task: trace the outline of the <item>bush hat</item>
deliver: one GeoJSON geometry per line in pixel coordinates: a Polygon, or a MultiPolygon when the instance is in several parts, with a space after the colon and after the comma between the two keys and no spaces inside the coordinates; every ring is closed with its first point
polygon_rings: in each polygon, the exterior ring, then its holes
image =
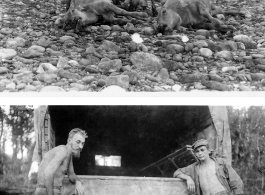
{"type": "Polygon", "coordinates": [[[197,140],[192,146],[192,148],[194,151],[197,147],[202,146],[208,146],[208,141],[204,139],[199,139],[201,140],[197,140]]]}

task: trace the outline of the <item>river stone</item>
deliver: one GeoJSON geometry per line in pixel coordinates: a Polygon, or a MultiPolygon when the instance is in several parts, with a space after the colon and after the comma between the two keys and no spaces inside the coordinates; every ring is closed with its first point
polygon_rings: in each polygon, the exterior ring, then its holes
{"type": "Polygon", "coordinates": [[[8,28],[3,28],[0,30],[0,34],[1,33],[5,35],[11,34],[13,31],[12,29],[8,28]]]}
{"type": "Polygon", "coordinates": [[[251,54],[252,58],[262,58],[262,60],[265,56],[261,54],[252,54],[252,56],[251,54]]]}
{"type": "Polygon", "coordinates": [[[206,41],[208,45],[208,49],[209,49],[213,52],[220,51],[223,49],[218,45],[217,44],[217,43],[211,40],[208,40],[206,41]]]}
{"type": "Polygon", "coordinates": [[[86,86],[82,84],[76,83],[72,83],[69,85],[73,88],[79,89],[77,90],[80,91],[86,90],[86,86]]]}
{"type": "Polygon", "coordinates": [[[45,48],[41,46],[37,45],[33,45],[27,49],[33,49],[39,52],[43,52],[41,53],[45,52],[45,48]]]}
{"type": "Polygon", "coordinates": [[[13,82],[12,82],[8,84],[7,83],[6,88],[8,90],[15,90],[16,88],[16,84],[13,82]]]}
{"type": "Polygon", "coordinates": [[[199,40],[206,40],[206,37],[202,35],[196,35],[194,38],[194,39],[199,40]]]}
{"type": "Polygon", "coordinates": [[[244,43],[246,49],[257,49],[257,43],[254,41],[250,41],[252,42],[248,42],[244,43]]]}
{"type": "Polygon", "coordinates": [[[170,79],[172,79],[174,81],[179,81],[178,77],[177,76],[174,72],[171,72],[170,75],[170,79]]]}
{"type": "Polygon", "coordinates": [[[189,52],[190,51],[194,48],[194,44],[192,43],[187,43],[185,46],[185,51],[189,52]]]}
{"type": "Polygon", "coordinates": [[[219,51],[221,52],[217,52],[216,55],[216,56],[220,58],[224,58],[226,60],[232,60],[233,58],[233,54],[229,51],[219,51]]]}
{"type": "Polygon", "coordinates": [[[32,85],[26,85],[24,89],[25,93],[26,92],[36,91],[37,89],[38,88],[32,85]]]}
{"type": "Polygon", "coordinates": [[[90,84],[91,82],[96,80],[97,79],[93,76],[87,76],[83,78],[82,77],[82,82],[84,82],[86,84],[90,84]]]}
{"type": "Polygon", "coordinates": [[[180,91],[182,87],[180,85],[176,84],[177,85],[172,86],[172,90],[176,92],[180,91]]]}
{"type": "Polygon", "coordinates": [[[203,85],[210,89],[221,91],[229,91],[231,90],[228,85],[215,81],[211,81],[204,80],[202,81],[202,85],[203,85]]]}
{"type": "Polygon", "coordinates": [[[0,67],[0,74],[3,74],[8,72],[10,70],[8,68],[4,67],[0,67]]]}
{"type": "Polygon", "coordinates": [[[242,85],[240,85],[239,88],[240,91],[251,91],[253,90],[249,87],[242,85]]]}
{"type": "Polygon", "coordinates": [[[106,86],[116,85],[126,89],[129,88],[129,76],[127,75],[118,75],[116,76],[109,76],[106,80],[106,86]]]}
{"type": "Polygon", "coordinates": [[[139,46],[140,45],[132,41],[131,40],[128,46],[128,49],[132,52],[134,52],[138,50],[139,46]]]}
{"type": "Polygon", "coordinates": [[[25,83],[21,83],[17,85],[17,89],[20,90],[24,89],[26,85],[25,83]]]}
{"type": "Polygon", "coordinates": [[[222,50],[222,51],[226,50],[227,51],[236,51],[237,49],[237,43],[233,41],[228,40],[230,41],[220,42],[219,41],[218,45],[222,50]]]}
{"type": "Polygon", "coordinates": [[[42,74],[38,74],[36,77],[37,79],[41,81],[49,84],[54,82],[57,77],[57,74],[51,74],[46,73],[42,74]]]}
{"type": "Polygon", "coordinates": [[[197,73],[193,73],[195,74],[183,74],[180,79],[179,79],[181,83],[187,83],[198,82],[209,78],[208,77],[206,74],[197,73]]]}
{"type": "Polygon", "coordinates": [[[138,81],[140,78],[140,77],[136,72],[132,71],[125,71],[127,72],[123,72],[122,75],[128,75],[129,77],[129,83],[133,85],[135,85],[138,81]]]}
{"type": "Polygon", "coordinates": [[[204,57],[200,56],[192,56],[192,60],[196,62],[203,62],[204,61],[204,57]]]}
{"type": "Polygon", "coordinates": [[[31,46],[31,47],[26,50],[23,54],[24,57],[27,58],[39,57],[42,56],[45,50],[46,49],[40,46],[34,45],[31,46]]]}
{"type": "Polygon", "coordinates": [[[36,43],[38,45],[46,48],[47,47],[51,45],[52,43],[52,42],[49,38],[45,37],[41,37],[36,43]]]}
{"type": "Polygon", "coordinates": [[[58,69],[50,63],[41,63],[39,67],[36,72],[39,74],[47,72],[48,73],[53,73],[57,72],[58,69]]]}
{"type": "Polygon", "coordinates": [[[210,49],[206,48],[200,48],[199,50],[200,54],[204,57],[208,57],[207,58],[211,57],[213,53],[210,49]]]}
{"type": "Polygon", "coordinates": [[[91,73],[98,73],[99,72],[98,67],[92,66],[88,66],[84,69],[88,72],[91,73]]]}
{"type": "Polygon", "coordinates": [[[163,63],[163,67],[167,69],[169,71],[176,71],[178,69],[183,69],[181,70],[185,69],[185,67],[180,65],[180,63],[170,60],[164,60],[163,63]]]}
{"type": "Polygon", "coordinates": [[[152,75],[147,74],[145,78],[150,81],[155,82],[159,82],[160,80],[160,78],[152,76],[152,75]]]}
{"type": "Polygon", "coordinates": [[[162,60],[153,54],[149,53],[141,52],[133,52],[130,57],[130,62],[131,60],[132,64],[136,66],[138,70],[143,71],[159,71],[162,67],[162,60]]]}
{"type": "Polygon", "coordinates": [[[68,35],[60,37],[60,42],[62,42],[62,43],[69,40],[73,40],[74,42],[75,38],[71,36],[66,36],[68,35]]]}
{"type": "Polygon", "coordinates": [[[115,44],[114,42],[106,40],[104,40],[101,46],[104,50],[109,51],[114,51],[119,52],[120,51],[120,47],[115,44]]]}
{"type": "Polygon", "coordinates": [[[68,58],[60,56],[59,58],[56,66],[58,67],[56,68],[62,68],[62,69],[66,67],[68,64],[68,58]]]}
{"type": "Polygon", "coordinates": [[[159,71],[158,77],[159,76],[163,82],[166,82],[169,78],[169,74],[167,69],[163,68],[159,71]]]}
{"type": "Polygon", "coordinates": [[[253,74],[249,74],[251,75],[251,79],[254,81],[258,81],[264,79],[265,79],[265,73],[251,73],[253,74]]]}
{"type": "Polygon", "coordinates": [[[252,60],[255,65],[260,64],[265,65],[265,59],[259,58],[254,59],[252,60]]]}
{"type": "Polygon", "coordinates": [[[265,65],[256,65],[255,68],[260,70],[265,71],[265,65]]]}
{"type": "Polygon", "coordinates": [[[23,83],[32,83],[33,81],[33,73],[31,72],[27,73],[20,73],[13,76],[14,80],[15,81],[19,81],[23,83]]]}
{"type": "Polygon", "coordinates": [[[70,66],[75,67],[79,66],[79,63],[75,60],[69,60],[68,63],[70,66]]]}
{"type": "Polygon", "coordinates": [[[215,81],[222,82],[223,80],[223,78],[216,74],[209,74],[209,79],[215,81]]]}
{"type": "Polygon", "coordinates": [[[17,52],[13,49],[0,49],[0,60],[1,58],[4,59],[11,59],[17,55],[17,52]]]}
{"type": "Polygon", "coordinates": [[[184,47],[178,44],[169,44],[166,48],[166,52],[170,54],[176,54],[184,52],[185,48],[184,50],[184,47]]]}
{"type": "Polygon", "coordinates": [[[183,61],[181,52],[180,54],[174,54],[173,56],[173,60],[178,62],[182,62],[183,61]]]}
{"type": "Polygon", "coordinates": [[[153,35],[154,33],[154,29],[151,27],[144,27],[142,30],[145,35],[153,35]]]}
{"type": "Polygon", "coordinates": [[[122,61],[120,59],[117,59],[113,60],[103,61],[98,64],[99,71],[104,73],[105,74],[109,72],[111,73],[112,72],[118,72],[122,66],[122,61]]]}
{"type": "Polygon", "coordinates": [[[207,38],[209,38],[210,34],[211,33],[207,30],[203,29],[198,29],[200,30],[197,30],[195,34],[198,35],[202,35],[207,38]]]}
{"type": "Polygon", "coordinates": [[[206,41],[202,40],[197,40],[199,41],[196,41],[193,43],[195,47],[199,47],[200,48],[204,47],[208,47],[208,45],[206,41]]]}
{"type": "Polygon", "coordinates": [[[78,74],[70,72],[70,71],[65,70],[61,69],[60,71],[59,69],[58,75],[63,78],[70,79],[77,79],[78,80],[82,78],[78,75],[78,74]]]}
{"type": "Polygon", "coordinates": [[[233,38],[234,40],[240,42],[244,43],[246,49],[257,49],[257,43],[253,41],[252,40],[251,38],[246,35],[245,35],[239,34],[241,35],[235,35],[233,38]]]}
{"type": "Polygon", "coordinates": [[[79,64],[87,66],[88,65],[95,65],[99,63],[100,61],[100,59],[99,58],[94,56],[95,55],[87,55],[85,60],[84,58],[79,61],[79,64]]]}
{"type": "Polygon", "coordinates": [[[87,48],[86,49],[84,53],[85,54],[93,54],[97,51],[96,50],[94,46],[90,46],[87,48]]]}
{"type": "Polygon", "coordinates": [[[19,61],[23,63],[24,64],[33,64],[34,62],[34,60],[32,59],[28,59],[17,56],[13,59],[17,60],[15,61],[19,61]]]}
{"type": "Polygon", "coordinates": [[[245,43],[246,42],[250,42],[253,40],[251,38],[246,35],[241,34],[237,35],[236,35],[232,38],[236,41],[245,43]]]}
{"type": "Polygon", "coordinates": [[[15,49],[19,46],[18,45],[17,42],[13,39],[8,39],[6,42],[6,48],[15,49]]]}
{"type": "Polygon", "coordinates": [[[37,50],[32,49],[28,49],[23,53],[23,57],[27,58],[31,58],[43,56],[43,53],[37,51],[37,50]]]}

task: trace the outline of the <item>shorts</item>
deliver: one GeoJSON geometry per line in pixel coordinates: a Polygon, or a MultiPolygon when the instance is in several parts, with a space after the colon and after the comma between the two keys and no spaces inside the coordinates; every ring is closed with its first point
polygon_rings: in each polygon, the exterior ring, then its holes
{"type": "MultiPolygon", "coordinates": [[[[39,184],[37,184],[37,187],[35,191],[35,195],[46,195],[47,191],[46,193],[46,189],[45,185],[39,184]]],[[[54,194],[55,195],[60,195],[62,194],[61,191],[62,186],[54,186],[53,190],[54,194]]]]}

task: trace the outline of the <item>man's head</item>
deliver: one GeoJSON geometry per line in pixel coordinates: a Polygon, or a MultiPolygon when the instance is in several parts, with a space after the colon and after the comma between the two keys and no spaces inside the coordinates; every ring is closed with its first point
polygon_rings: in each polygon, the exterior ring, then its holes
{"type": "Polygon", "coordinates": [[[198,140],[192,145],[192,149],[193,149],[196,156],[200,161],[203,161],[210,157],[209,156],[211,152],[209,149],[209,146],[207,140],[201,139],[199,140],[198,140]]]}
{"type": "Polygon", "coordinates": [[[87,135],[85,131],[81,129],[77,128],[73,129],[69,132],[68,140],[68,143],[71,147],[73,155],[73,156],[78,158],[80,157],[80,153],[83,148],[85,142],[85,138],[87,138],[87,135]]]}

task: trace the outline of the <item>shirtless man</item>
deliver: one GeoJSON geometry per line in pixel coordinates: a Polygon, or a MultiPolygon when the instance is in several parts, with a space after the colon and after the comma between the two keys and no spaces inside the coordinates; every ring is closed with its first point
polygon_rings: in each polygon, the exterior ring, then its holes
{"type": "Polygon", "coordinates": [[[79,180],[74,172],[72,158],[73,157],[80,158],[80,153],[83,147],[85,142],[85,138],[87,138],[86,132],[78,128],[75,128],[70,131],[68,138],[67,145],[60,145],[52,149],[45,154],[40,164],[37,179],[38,184],[34,195],[60,195],[61,193],[62,182],[66,173],[67,173],[70,181],[75,184],[75,188],[76,194],[80,195],[84,195],[84,189],[82,185],[80,180],[79,180]]]}
{"type": "Polygon", "coordinates": [[[241,179],[230,165],[225,162],[223,158],[214,158],[210,156],[211,150],[210,152],[207,140],[202,139],[195,142],[192,147],[197,158],[198,158],[199,162],[196,162],[186,167],[178,169],[173,175],[175,178],[179,178],[185,180],[187,184],[188,189],[190,193],[194,193],[198,195],[239,195],[243,194],[243,183],[241,179]]]}

